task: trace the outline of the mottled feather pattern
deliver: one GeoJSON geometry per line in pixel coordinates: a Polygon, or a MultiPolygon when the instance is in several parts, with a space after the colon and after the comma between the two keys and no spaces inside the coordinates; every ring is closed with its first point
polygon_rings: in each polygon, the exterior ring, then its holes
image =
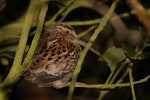
{"type": "Polygon", "coordinates": [[[77,63],[81,50],[81,46],[75,41],[78,41],[76,34],[73,28],[70,26],[63,23],[59,23],[48,28],[42,36],[40,40],[39,41],[37,48],[33,57],[25,66],[25,70],[23,71],[23,75],[25,78],[25,79],[37,84],[41,87],[48,87],[61,88],[65,86],[65,85],[70,79],[77,63]]]}

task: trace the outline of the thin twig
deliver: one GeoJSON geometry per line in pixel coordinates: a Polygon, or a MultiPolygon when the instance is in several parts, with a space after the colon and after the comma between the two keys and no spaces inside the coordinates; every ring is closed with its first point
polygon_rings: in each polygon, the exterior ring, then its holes
{"type": "Polygon", "coordinates": [[[120,78],[116,83],[117,84],[123,82],[124,78],[128,75],[128,69],[126,69],[122,76],[120,78]]]}
{"type": "Polygon", "coordinates": [[[97,25],[94,25],[90,27],[86,30],[81,33],[80,33],[77,35],[79,39],[80,38],[84,36],[90,32],[91,31],[95,29],[97,25]]]}
{"type": "Polygon", "coordinates": [[[46,27],[53,24],[58,16],[71,5],[74,1],[75,0],[68,0],[68,2],[66,6],[61,8],[50,20],[45,23],[45,25],[46,27]]]}
{"type": "MultiPolygon", "coordinates": [[[[124,87],[128,87],[131,86],[131,83],[126,83],[112,84],[89,84],[78,82],[76,82],[75,87],[78,88],[76,87],[81,88],[90,88],[103,89],[113,89],[119,87],[120,88],[124,87]]],[[[150,75],[148,75],[148,76],[144,78],[137,81],[134,81],[133,84],[136,85],[146,82],[150,79],[150,75]]],[[[71,83],[69,81],[66,85],[66,87],[70,86],[71,83]]]]}
{"type": "Polygon", "coordinates": [[[94,20],[80,21],[69,21],[64,23],[66,23],[73,26],[80,26],[91,25],[100,24],[98,23],[102,20],[100,19],[94,19],[94,20]]]}
{"type": "Polygon", "coordinates": [[[136,98],[134,86],[132,73],[132,69],[133,63],[131,63],[128,69],[129,71],[129,77],[131,88],[132,96],[133,100],[136,100],[136,98]]]}
{"type": "MultiPolygon", "coordinates": [[[[115,71],[116,69],[112,70],[110,74],[105,83],[106,84],[112,84],[115,80],[120,71],[124,66],[126,64],[130,61],[128,58],[122,63],[122,64],[119,69],[118,68],[116,72],[115,71]],[[114,72],[115,72],[115,73],[114,74],[114,72]]],[[[108,90],[103,90],[105,91],[101,91],[99,96],[98,99],[99,100],[101,100],[104,96],[106,94],[110,91],[108,90]]],[[[115,66],[114,68],[116,68],[115,66]]]]}
{"type": "MultiPolygon", "coordinates": [[[[124,67],[124,66],[130,62],[130,59],[126,58],[125,60],[119,67],[112,78],[110,82],[111,83],[113,83],[118,75],[124,67]]],[[[118,78],[118,80],[119,80],[119,79],[118,78]]]]}

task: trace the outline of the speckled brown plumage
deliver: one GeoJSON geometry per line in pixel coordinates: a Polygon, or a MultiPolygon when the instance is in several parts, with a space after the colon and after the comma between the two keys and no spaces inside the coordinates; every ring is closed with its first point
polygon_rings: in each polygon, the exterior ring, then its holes
{"type": "Polygon", "coordinates": [[[36,83],[41,87],[49,87],[60,88],[64,87],[71,77],[77,63],[81,50],[81,46],[79,45],[77,37],[75,32],[73,28],[70,26],[63,23],[59,23],[59,24],[54,25],[47,29],[39,41],[37,48],[33,57],[25,66],[25,69],[22,74],[25,78],[25,79],[30,81],[31,82],[36,83]]]}

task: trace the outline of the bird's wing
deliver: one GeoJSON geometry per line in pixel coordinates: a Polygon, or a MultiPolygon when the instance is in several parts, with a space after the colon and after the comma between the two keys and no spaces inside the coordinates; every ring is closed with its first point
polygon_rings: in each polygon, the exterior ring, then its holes
{"type": "Polygon", "coordinates": [[[33,57],[31,61],[27,63],[25,67],[26,67],[23,75],[25,76],[25,79],[30,81],[34,83],[47,83],[56,81],[60,79],[65,78],[63,77],[69,73],[72,73],[76,65],[77,60],[79,55],[80,49],[77,45],[77,47],[73,45],[70,41],[70,44],[66,45],[62,43],[56,43],[58,42],[54,40],[54,41],[42,43],[43,44],[39,44],[36,50],[36,54],[33,57]],[[76,48],[77,50],[77,51],[75,50],[76,48]]]}

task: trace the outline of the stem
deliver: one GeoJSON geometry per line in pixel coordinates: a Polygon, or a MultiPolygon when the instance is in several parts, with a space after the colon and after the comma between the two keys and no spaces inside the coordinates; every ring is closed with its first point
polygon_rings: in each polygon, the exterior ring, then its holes
{"type": "MultiPolygon", "coordinates": [[[[109,75],[105,83],[105,85],[109,84],[113,75],[114,75],[115,69],[113,69],[109,75]]],[[[99,95],[98,100],[102,100],[103,96],[110,91],[108,90],[103,90],[105,91],[101,91],[99,95]]],[[[117,67],[112,67],[115,68],[117,67]]]]}
{"type": "Polygon", "coordinates": [[[131,69],[133,65],[133,63],[131,63],[129,67],[129,79],[130,81],[131,89],[133,100],[136,100],[136,98],[134,86],[132,73],[132,69],[131,69]]]}
{"type": "MultiPolygon", "coordinates": [[[[115,72],[115,69],[111,73],[108,78],[107,81],[105,82],[105,84],[112,84],[115,80],[119,73],[126,64],[129,63],[130,60],[128,58],[123,62],[122,65],[119,67],[119,69],[115,72]],[[111,78],[113,78],[111,79],[111,78]],[[114,73],[115,72],[115,73],[114,73]],[[113,75],[114,75],[114,76],[113,75]],[[113,76],[113,77],[112,76],[113,76]]],[[[101,92],[98,98],[98,100],[102,100],[102,99],[106,93],[107,94],[109,92],[109,90],[105,90],[101,92]]],[[[115,67],[115,68],[117,68],[115,67]]]]}
{"type": "Polygon", "coordinates": [[[8,98],[6,96],[6,91],[0,89],[0,100],[8,100],[8,98]]]}
{"type": "Polygon", "coordinates": [[[81,67],[83,63],[83,61],[88,51],[96,39],[100,32],[101,32],[108,21],[113,12],[117,5],[118,1],[119,0],[115,0],[112,4],[111,7],[104,17],[102,18],[101,23],[101,25],[100,23],[98,27],[94,32],[94,33],[91,37],[87,44],[83,50],[80,57],[79,58],[77,65],[73,74],[72,81],[71,79],[71,84],[69,88],[67,100],[72,100],[72,96],[75,88],[75,84],[79,73],[81,69],[81,67]]]}
{"type": "MultiPolygon", "coordinates": [[[[87,84],[79,82],[76,82],[75,87],[82,88],[89,88],[102,89],[113,89],[118,87],[119,88],[123,87],[127,87],[131,86],[131,83],[125,83],[111,84],[87,84]]],[[[146,77],[137,81],[134,81],[133,84],[136,85],[146,82],[150,79],[150,75],[146,77]]],[[[66,84],[66,88],[68,85],[69,87],[71,83],[69,82],[70,83],[66,84]]]]}
{"type": "Polygon", "coordinates": [[[46,26],[52,25],[58,16],[66,9],[75,1],[73,0],[68,0],[68,4],[66,6],[61,8],[50,20],[45,23],[45,27],[46,26]]]}
{"type": "Polygon", "coordinates": [[[80,38],[84,36],[90,32],[91,31],[95,29],[97,25],[94,25],[88,28],[88,29],[81,33],[77,35],[79,39],[80,38]]]}
{"type": "Polygon", "coordinates": [[[66,23],[73,26],[80,26],[91,25],[100,24],[98,23],[102,20],[100,19],[94,19],[94,20],[80,21],[68,21],[64,23],[66,23]]]}
{"type": "Polygon", "coordinates": [[[18,46],[15,56],[13,64],[8,74],[8,75],[3,82],[0,87],[4,87],[3,88],[7,86],[15,83],[19,78],[19,73],[22,71],[20,66],[21,66],[22,61],[26,45],[28,37],[29,32],[32,25],[33,20],[34,16],[34,13],[38,4],[37,0],[31,0],[30,3],[27,13],[23,27],[23,28],[21,32],[20,40],[18,46]]]}
{"type": "Polygon", "coordinates": [[[22,65],[23,67],[24,65],[25,64],[32,58],[32,57],[36,48],[41,34],[43,27],[43,26],[45,19],[46,13],[48,9],[48,3],[46,2],[45,1],[42,5],[42,6],[39,17],[37,27],[36,32],[31,44],[30,48],[26,57],[22,65]]]}
{"type": "Polygon", "coordinates": [[[139,19],[140,17],[140,22],[146,27],[148,32],[147,33],[149,37],[150,35],[150,20],[147,12],[143,5],[138,1],[140,0],[126,0],[127,3],[130,7],[131,8],[135,11],[136,11],[136,15],[139,19]]]}
{"type": "Polygon", "coordinates": [[[126,69],[124,73],[116,83],[119,84],[117,83],[121,83],[128,74],[128,69],[126,69]]]}
{"type": "MultiPolygon", "coordinates": [[[[126,59],[117,70],[111,80],[110,83],[113,83],[118,75],[126,64],[127,64],[131,61],[127,58],[126,59]]],[[[118,78],[118,80],[119,80],[119,79],[118,78]]]]}

